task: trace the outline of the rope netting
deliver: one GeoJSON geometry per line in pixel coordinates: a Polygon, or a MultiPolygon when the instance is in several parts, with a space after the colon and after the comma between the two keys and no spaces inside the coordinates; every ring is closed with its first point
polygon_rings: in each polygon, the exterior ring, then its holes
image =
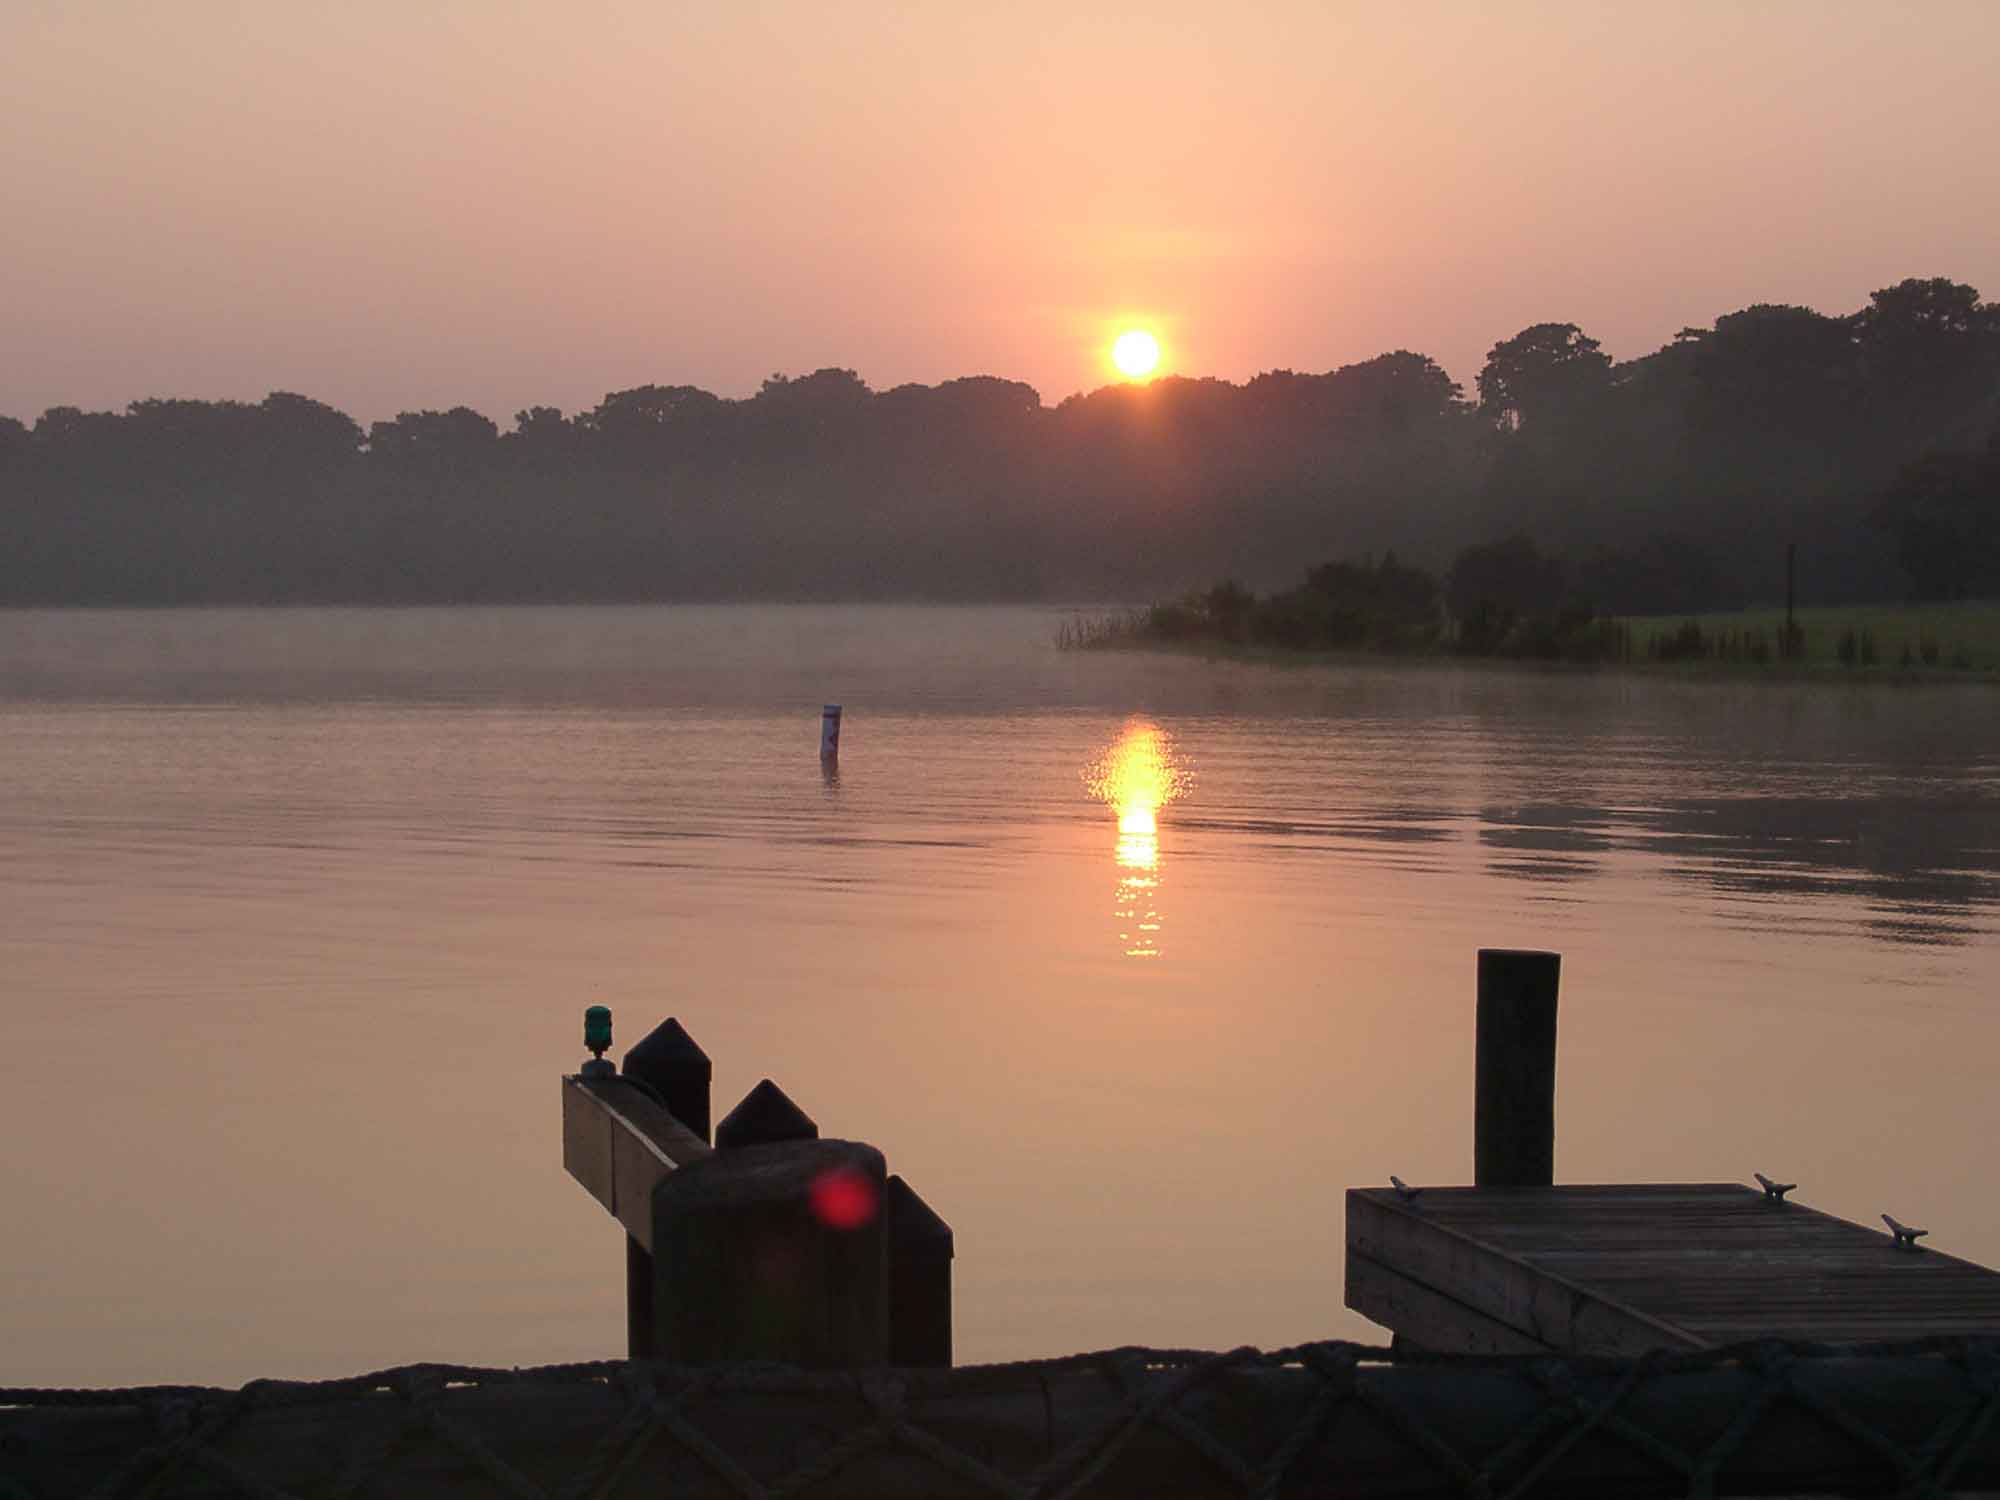
{"type": "Polygon", "coordinates": [[[1439,1356],[1336,1342],[1223,1353],[1132,1348],[1006,1365],[829,1373],[760,1365],[701,1367],[618,1361],[506,1370],[426,1364],[319,1382],[257,1381],[236,1390],[170,1385],[114,1390],[0,1388],[0,1498],[217,1496],[267,1500],[432,1494],[576,1500],[648,1495],[733,1497],[929,1496],[1032,1500],[1101,1496],[1439,1495],[1495,1500],[1532,1495],[1838,1493],[1941,1495],[2000,1485],[2000,1340],[1953,1338],[1842,1346],[1770,1342],[1632,1358],[1439,1356]]]}

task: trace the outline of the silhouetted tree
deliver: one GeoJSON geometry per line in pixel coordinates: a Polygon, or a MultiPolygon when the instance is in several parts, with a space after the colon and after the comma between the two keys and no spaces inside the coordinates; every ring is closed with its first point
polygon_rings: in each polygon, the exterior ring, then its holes
{"type": "Polygon", "coordinates": [[[1574,323],[1538,323],[1493,347],[1477,381],[1481,410],[1493,424],[1507,430],[1529,429],[1576,412],[1609,387],[1612,362],[1596,340],[1585,335],[1574,323]]]}
{"type": "Polygon", "coordinates": [[[1532,614],[1553,614],[1564,602],[1565,574],[1560,561],[1543,553],[1529,536],[1518,534],[1498,541],[1463,548],[1453,561],[1447,577],[1446,598],[1453,615],[1462,621],[1483,614],[1513,617],[1532,614]]]}
{"type": "Polygon", "coordinates": [[[1966,445],[1972,437],[1972,422],[1984,415],[2000,372],[2000,311],[1980,301],[1976,288],[1943,278],[1911,279],[1873,293],[1868,307],[1855,314],[1852,320],[1871,403],[1889,425],[1889,440],[1898,446],[1966,445]]]}
{"type": "Polygon", "coordinates": [[[51,451],[68,450],[79,453],[86,448],[93,448],[101,452],[118,446],[122,421],[116,414],[107,412],[86,413],[74,406],[58,406],[46,409],[38,419],[33,430],[34,439],[51,451]]]}
{"type": "Polygon", "coordinates": [[[1388,649],[1425,644],[1434,639],[1440,626],[1439,593],[1435,579],[1423,570],[1402,565],[1391,551],[1379,561],[1334,561],[1310,568],[1303,586],[1269,601],[1265,612],[1264,635],[1292,643],[1334,646],[1367,645],[1388,649]]]}
{"type": "Polygon", "coordinates": [[[2000,458],[1991,446],[1987,451],[1931,454],[1902,468],[1872,515],[1895,538],[1897,557],[1920,599],[1957,599],[2000,586],[2000,458]]]}
{"type": "Polygon", "coordinates": [[[630,463],[660,463],[695,454],[726,439],[728,432],[727,403],[707,391],[691,386],[648,385],[607,394],[596,408],[577,417],[574,425],[597,445],[595,451],[613,459],[630,463]]]}
{"type": "Polygon", "coordinates": [[[498,439],[497,427],[491,420],[468,408],[458,407],[442,412],[429,410],[400,413],[393,422],[375,422],[369,430],[369,453],[379,464],[405,472],[460,473],[480,467],[492,459],[498,439]]]}
{"type": "Polygon", "coordinates": [[[854,437],[870,398],[869,389],[853,370],[827,368],[796,379],[778,373],[765,380],[745,411],[746,431],[763,456],[793,455],[834,445],[843,446],[854,437]]]}
{"type": "Polygon", "coordinates": [[[1606,614],[1651,615],[1696,612],[1734,602],[1712,551],[1681,536],[1654,536],[1630,550],[1599,547],[1572,569],[1571,598],[1575,603],[1606,614]]]}
{"type": "Polygon", "coordinates": [[[499,439],[503,460],[509,467],[537,475],[546,475],[561,471],[575,463],[581,451],[584,435],[583,429],[567,420],[558,407],[536,406],[516,412],[514,429],[499,439]]]}
{"type": "Polygon", "coordinates": [[[1697,402],[1694,418],[1702,428],[1746,433],[1752,441],[1780,436],[1837,441],[1851,422],[1860,378],[1859,353],[1851,323],[1801,307],[1761,304],[1718,318],[1711,333],[1695,332],[1692,370],[1697,402]]]}

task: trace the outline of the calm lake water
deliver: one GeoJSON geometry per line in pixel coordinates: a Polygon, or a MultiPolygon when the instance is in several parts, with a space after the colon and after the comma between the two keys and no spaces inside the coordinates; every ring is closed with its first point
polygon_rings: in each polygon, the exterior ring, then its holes
{"type": "Polygon", "coordinates": [[[1710,681],[1394,666],[1280,667],[1054,651],[1055,610],[747,608],[0,613],[0,1385],[325,1376],[427,1358],[512,1365],[622,1353],[620,1233],[560,1168],[557,1077],[579,1063],[582,1007],[612,1005],[622,1048],[673,1013],[715,1058],[717,1115],[770,1075],[831,1134],[872,1141],[955,1227],[959,1356],[993,1360],[1133,1342],[1219,1347],[1371,1333],[1340,1305],[1345,1186],[1470,1180],[1474,950],[1485,944],[1563,951],[1557,1174],[1564,1180],[1797,1180],[1810,1204],[1872,1223],[1881,1210],[1932,1229],[1937,1248],[2000,1263],[2000,1197],[1990,1190],[2000,1012],[2000,689],[1710,681]],[[821,701],[847,707],[837,779],[816,758],[821,701]]]}

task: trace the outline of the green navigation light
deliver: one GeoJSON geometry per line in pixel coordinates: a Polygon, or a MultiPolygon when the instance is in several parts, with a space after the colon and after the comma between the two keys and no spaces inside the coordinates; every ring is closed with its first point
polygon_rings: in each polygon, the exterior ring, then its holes
{"type": "Polygon", "coordinates": [[[592,1005],[584,1011],[584,1043],[594,1056],[600,1057],[612,1046],[612,1010],[605,1005],[592,1005]]]}

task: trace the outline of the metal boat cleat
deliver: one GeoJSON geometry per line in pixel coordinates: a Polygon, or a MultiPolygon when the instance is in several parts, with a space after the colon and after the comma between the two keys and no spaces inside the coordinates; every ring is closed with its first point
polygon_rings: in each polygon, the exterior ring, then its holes
{"type": "Polygon", "coordinates": [[[1924,1248],[1916,1243],[1918,1239],[1929,1234],[1928,1230],[1904,1225],[1887,1213],[1880,1216],[1892,1232],[1895,1248],[1906,1251],[1918,1251],[1924,1248]]]}
{"type": "Polygon", "coordinates": [[[1777,1183],[1760,1172],[1753,1172],[1754,1177],[1763,1190],[1766,1204],[1783,1204],[1788,1193],[1797,1187],[1798,1183],[1777,1183]]]}

